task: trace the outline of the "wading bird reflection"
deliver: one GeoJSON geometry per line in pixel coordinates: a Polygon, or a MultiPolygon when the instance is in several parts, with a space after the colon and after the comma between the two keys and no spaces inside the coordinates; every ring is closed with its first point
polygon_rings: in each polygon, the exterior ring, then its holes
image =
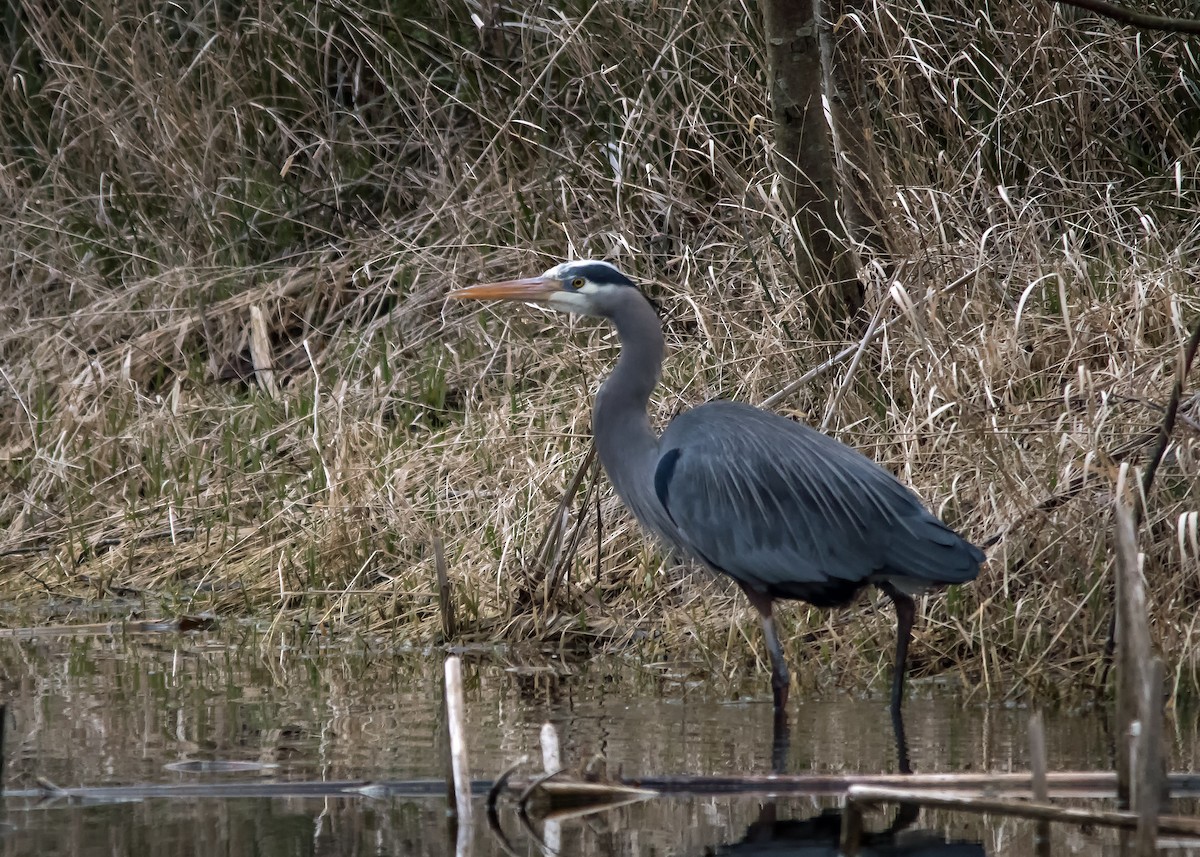
{"type": "Polygon", "coordinates": [[[659,378],[665,346],[658,316],[634,283],[611,264],[600,261],[574,261],[557,265],[538,277],[472,286],[450,292],[452,298],[516,300],[538,304],[552,309],[608,319],[616,328],[622,347],[615,369],[600,387],[594,404],[593,429],[600,460],[620,498],[647,530],[711,568],[735,579],[759,613],[772,665],[772,684],[777,721],[783,719],[791,681],[771,613],[775,599],[798,599],[822,608],[846,605],[869,583],[881,589],[896,606],[897,634],[890,708],[901,740],[900,714],[907,652],[915,613],[914,594],[975,579],[984,555],[928,511],[919,499],[889,472],[850,447],[803,424],[749,405],[727,401],[709,402],[677,416],[659,437],[651,426],[646,406],[659,378]]]}
{"type": "MultiPolygon", "coordinates": [[[[826,809],[816,816],[798,819],[778,819],[777,801],[769,800],[760,809],[758,819],[750,825],[741,841],[717,847],[712,853],[716,857],[841,857],[840,843],[843,820],[841,810],[826,809]]],[[[912,828],[919,818],[919,807],[913,804],[901,804],[892,823],[886,829],[876,832],[863,832],[858,853],[864,857],[987,857],[983,844],[974,841],[948,839],[945,832],[912,828]]]]}

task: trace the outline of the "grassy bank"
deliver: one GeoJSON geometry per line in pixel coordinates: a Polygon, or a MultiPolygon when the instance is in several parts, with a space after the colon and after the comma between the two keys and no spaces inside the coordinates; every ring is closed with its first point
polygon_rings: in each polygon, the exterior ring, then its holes
{"type": "MultiPolygon", "coordinates": [[[[640,279],[661,305],[670,351],[655,417],[719,396],[760,403],[847,344],[814,339],[793,274],[798,243],[775,184],[757,14],[752,5],[569,3],[564,12],[402,2],[386,14],[347,2],[239,10],[208,4],[191,16],[141,0],[112,7],[23,3],[7,11],[7,77],[0,98],[0,261],[7,286],[0,293],[0,587],[8,600],[127,598],[159,608],[245,614],[413,642],[439,639],[435,542],[442,542],[462,639],[640,645],[689,658],[707,675],[737,674],[762,653],[752,612],[725,584],[663,560],[600,481],[587,477],[567,510],[564,549],[538,548],[588,447],[590,395],[613,358],[613,339],[590,322],[445,305],[446,289],[477,279],[536,272],[565,257],[606,256],[640,279]]],[[[949,671],[993,692],[1086,690],[1095,682],[1110,617],[1110,495],[1122,464],[1142,462],[1173,382],[1178,352],[1200,307],[1197,281],[1200,67],[1180,38],[1131,34],[1087,16],[1004,1],[988,8],[940,0],[915,13],[879,0],[852,8],[838,32],[854,68],[851,102],[870,133],[867,207],[879,215],[878,249],[863,254],[869,310],[892,324],[848,379],[842,362],[775,406],[830,431],[888,466],[976,542],[1002,534],[978,583],[924,603],[912,661],[916,674],[949,671]]],[[[1151,496],[1142,536],[1158,640],[1181,688],[1197,682],[1197,408],[1190,398],[1151,496]]],[[[781,624],[801,681],[858,683],[887,673],[891,611],[863,607],[832,615],[793,606],[781,624]]]]}

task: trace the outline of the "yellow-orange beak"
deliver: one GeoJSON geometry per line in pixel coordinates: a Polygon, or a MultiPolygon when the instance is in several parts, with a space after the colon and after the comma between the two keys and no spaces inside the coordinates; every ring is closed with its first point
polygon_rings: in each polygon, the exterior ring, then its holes
{"type": "Polygon", "coordinates": [[[538,276],[529,278],[475,285],[450,291],[448,297],[461,300],[485,299],[539,301],[545,299],[561,290],[562,286],[560,280],[538,276]]]}

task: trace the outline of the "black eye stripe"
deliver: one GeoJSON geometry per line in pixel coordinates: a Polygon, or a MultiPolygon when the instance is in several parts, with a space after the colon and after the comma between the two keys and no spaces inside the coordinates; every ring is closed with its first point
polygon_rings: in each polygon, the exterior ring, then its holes
{"type": "Polygon", "coordinates": [[[562,273],[569,282],[573,283],[575,279],[583,279],[598,285],[616,285],[633,287],[635,283],[618,270],[606,264],[596,263],[581,263],[576,265],[572,265],[562,273]]]}

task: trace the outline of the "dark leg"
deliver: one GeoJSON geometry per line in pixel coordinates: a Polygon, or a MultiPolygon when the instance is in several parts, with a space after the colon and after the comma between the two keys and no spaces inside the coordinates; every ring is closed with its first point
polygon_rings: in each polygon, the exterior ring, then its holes
{"type": "Polygon", "coordinates": [[[772,600],[769,596],[743,587],[751,603],[760,613],[762,627],[772,666],[772,687],[776,716],[785,715],[790,686],[790,678],[780,642],[775,630],[772,615],[772,600]]]}
{"type": "Polygon", "coordinates": [[[762,617],[762,626],[772,665],[772,685],[775,710],[781,714],[785,714],[790,688],[790,676],[779,639],[776,633],[773,620],[770,613],[762,617]]]}
{"type": "Polygon", "coordinates": [[[900,713],[903,697],[907,653],[915,617],[915,603],[911,597],[901,592],[891,585],[884,582],[880,587],[889,597],[894,604],[897,616],[897,629],[896,648],[891,700],[891,709],[894,722],[900,713]]]}
{"type": "Polygon", "coordinates": [[[896,746],[898,769],[901,774],[913,774],[910,761],[902,712],[899,708],[893,708],[891,713],[893,729],[896,746]]]}
{"type": "Polygon", "coordinates": [[[790,752],[790,729],[786,709],[776,708],[774,712],[773,723],[773,735],[771,757],[771,768],[773,774],[787,774],[787,762],[790,752]]]}
{"type": "MultiPolygon", "coordinates": [[[[881,588],[893,602],[897,615],[897,634],[893,681],[890,710],[897,751],[898,770],[903,774],[912,774],[902,711],[903,693],[907,653],[915,617],[915,601],[889,584],[884,584],[881,588]]],[[[893,827],[899,829],[912,823],[916,818],[917,807],[901,803],[893,827]]]]}
{"type": "Polygon", "coordinates": [[[778,774],[786,773],[787,761],[790,750],[790,728],[786,709],[790,686],[790,678],[780,643],[776,634],[772,617],[768,614],[763,616],[762,623],[772,663],[772,683],[774,702],[772,752],[772,772],[778,774]]]}

